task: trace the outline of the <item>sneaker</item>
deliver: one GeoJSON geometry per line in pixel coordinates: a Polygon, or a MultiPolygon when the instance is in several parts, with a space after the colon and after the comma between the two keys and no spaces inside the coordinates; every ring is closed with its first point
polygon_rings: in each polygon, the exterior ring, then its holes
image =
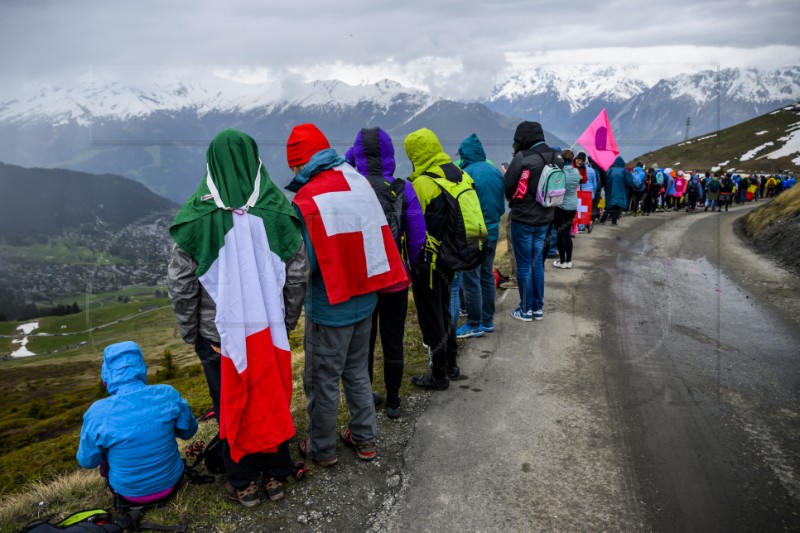
{"type": "Polygon", "coordinates": [[[284,499],[284,488],[283,483],[271,477],[264,485],[264,489],[268,496],[271,501],[278,501],[284,499]]]}
{"type": "Polygon", "coordinates": [[[358,441],[353,439],[351,431],[348,427],[341,431],[339,436],[342,443],[346,446],[354,449],[357,455],[361,460],[370,461],[374,459],[377,455],[376,446],[374,441],[358,441]]]}
{"type": "MultiPolygon", "coordinates": [[[[307,456],[309,444],[309,439],[308,438],[301,440],[298,444],[298,450],[301,457],[306,458],[307,456]]],[[[313,459],[313,462],[321,466],[325,467],[329,467],[333,466],[337,464],[338,460],[336,456],[326,460],[313,459]]]]}
{"type": "Polygon", "coordinates": [[[490,333],[494,332],[495,328],[493,323],[489,323],[487,324],[483,324],[482,327],[484,332],[486,333],[490,333]]]}
{"type": "Polygon", "coordinates": [[[542,310],[537,310],[539,311],[533,311],[532,314],[533,319],[538,321],[543,319],[543,314],[542,310]]]}
{"type": "Polygon", "coordinates": [[[440,379],[433,378],[432,372],[425,375],[412,377],[412,384],[420,388],[431,390],[446,390],[449,386],[449,380],[447,377],[440,379]]]}
{"type": "Polygon", "coordinates": [[[237,502],[246,507],[251,508],[260,504],[260,500],[258,492],[258,487],[256,483],[252,482],[244,489],[240,490],[233,487],[229,481],[225,481],[224,488],[227,498],[231,501],[237,502]]]}
{"type": "Polygon", "coordinates": [[[568,268],[566,262],[563,263],[559,260],[557,260],[553,262],[554,267],[564,269],[568,268]]]}
{"type": "Polygon", "coordinates": [[[571,269],[572,267],[572,262],[570,261],[565,263],[566,266],[563,268],[571,269]]]}
{"type": "Polygon", "coordinates": [[[520,308],[516,308],[511,312],[511,316],[519,320],[529,322],[533,320],[533,312],[523,312],[520,308]]]}
{"type": "Polygon", "coordinates": [[[387,406],[385,410],[386,416],[391,419],[396,419],[400,418],[401,414],[401,411],[400,406],[393,407],[387,406]]]}
{"type": "Polygon", "coordinates": [[[458,339],[473,337],[482,337],[484,334],[484,330],[482,326],[478,326],[474,327],[464,324],[456,330],[456,335],[458,339]]]}
{"type": "Polygon", "coordinates": [[[467,317],[468,315],[467,311],[464,309],[459,309],[459,318],[463,317],[467,317]]]}

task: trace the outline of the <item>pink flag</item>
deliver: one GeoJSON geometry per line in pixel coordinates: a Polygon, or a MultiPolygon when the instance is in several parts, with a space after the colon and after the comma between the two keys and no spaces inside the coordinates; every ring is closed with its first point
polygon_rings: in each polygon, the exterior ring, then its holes
{"type": "Polygon", "coordinates": [[[619,150],[614,137],[605,107],[596,118],[581,135],[576,142],[582,146],[587,152],[590,157],[601,166],[604,170],[608,170],[619,154],[619,150]]]}

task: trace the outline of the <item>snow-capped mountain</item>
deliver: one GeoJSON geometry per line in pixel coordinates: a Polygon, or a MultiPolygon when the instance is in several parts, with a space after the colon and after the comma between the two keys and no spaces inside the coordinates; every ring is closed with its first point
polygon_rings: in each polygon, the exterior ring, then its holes
{"type": "Polygon", "coordinates": [[[58,167],[94,173],[116,173],[143,182],[154,191],[180,202],[194,190],[205,169],[205,150],[213,136],[225,128],[237,128],[249,133],[259,144],[262,161],[280,186],[291,178],[285,159],[285,143],[293,125],[313,121],[328,137],[333,147],[344,153],[362,127],[381,126],[395,139],[398,175],[410,173],[411,167],[402,149],[402,139],[413,130],[427,126],[437,133],[447,153],[454,155],[460,142],[474,131],[482,139],[488,156],[498,162],[509,159],[514,121],[491,111],[481,103],[465,103],[443,100],[388,80],[357,87],[338,81],[295,82],[284,80],[253,85],[218,78],[198,81],[159,78],[153,83],[126,84],[87,79],[68,88],[49,87],[37,88],[23,98],[0,100],[0,161],[28,167],[58,167]]]}
{"type": "Polygon", "coordinates": [[[216,133],[231,126],[248,132],[260,145],[262,158],[278,184],[289,180],[283,146],[293,125],[312,121],[326,133],[335,149],[346,150],[361,127],[381,126],[395,137],[399,174],[411,171],[402,149],[402,137],[423,125],[438,133],[447,152],[453,155],[460,141],[474,131],[483,141],[489,158],[498,163],[509,160],[512,131],[520,119],[541,121],[550,143],[570,146],[603,107],[607,109],[622,156],[628,158],[683,140],[689,118],[689,136],[697,136],[738,123],[800,99],[800,65],[769,72],[746,69],[696,72],[659,80],[648,66],[590,66],[580,64],[536,68],[506,76],[485,99],[473,103],[444,100],[388,80],[356,86],[333,80],[306,82],[290,77],[277,77],[255,84],[214,76],[198,80],[175,74],[129,83],[98,78],[85,78],[67,86],[31,87],[23,97],[0,96],[0,161],[23,166],[60,167],[87,172],[123,174],[179,202],[193,190],[202,174],[205,148],[216,133]]]}
{"type": "Polygon", "coordinates": [[[686,123],[689,118],[689,136],[698,135],[738,123],[800,99],[800,65],[773,71],[761,71],[754,69],[723,69],[719,71],[708,70],[652,81],[640,67],[593,67],[566,65],[558,68],[542,67],[513,75],[496,87],[492,95],[485,101],[488,107],[498,112],[537,120],[563,138],[575,140],[602,108],[607,109],[619,145],[625,156],[633,156],[683,139],[686,134],[686,123]]]}

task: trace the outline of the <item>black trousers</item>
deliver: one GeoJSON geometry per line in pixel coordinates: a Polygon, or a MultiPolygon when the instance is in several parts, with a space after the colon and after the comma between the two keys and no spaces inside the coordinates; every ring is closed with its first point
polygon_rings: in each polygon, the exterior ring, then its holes
{"type": "MultiPolygon", "coordinates": [[[[274,478],[285,482],[286,478],[294,473],[293,464],[289,450],[288,441],[281,444],[275,453],[260,453],[247,455],[241,458],[239,462],[233,461],[230,452],[230,448],[226,439],[221,439],[223,452],[223,458],[228,480],[235,489],[244,489],[252,482],[256,481],[263,472],[265,479],[274,478]]],[[[221,390],[221,366],[220,355],[213,350],[210,341],[201,337],[194,349],[201,361],[215,413],[215,417],[219,423],[221,390]]]]}
{"type": "Polygon", "coordinates": [[[616,224],[619,217],[623,209],[619,206],[613,206],[605,209],[605,210],[600,220],[601,223],[604,223],[607,219],[609,215],[611,216],[612,224],[616,224]]]}
{"type": "Polygon", "coordinates": [[[435,379],[443,379],[447,374],[447,370],[456,366],[457,350],[455,331],[449,309],[450,289],[453,273],[444,271],[437,268],[431,272],[429,263],[414,264],[411,269],[412,288],[420,327],[424,342],[429,348],[431,369],[435,379]]]}
{"type": "Polygon", "coordinates": [[[399,391],[402,381],[404,365],[404,355],[403,346],[405,323],[408,306],[408,288],[396,292],[378,293],[378,304],[372,316],[372,326],[370,338],[369,363],[368,361],[370,380],[373,381],[373,374],[375,347],[378,335],[380,333],[384,362],[384,380],[387,396],[386,402],[388,407],[400,407],[399,391]]]}
{"type": "Polygon", "coordinates": [[[557,234],[557,243],[560,263],[571,262],[572,257],[573,245],[571,234],[571,230],[576,211],[574,210],[568,211],[556,207],[554,211],[554,224],[557,234]]]}

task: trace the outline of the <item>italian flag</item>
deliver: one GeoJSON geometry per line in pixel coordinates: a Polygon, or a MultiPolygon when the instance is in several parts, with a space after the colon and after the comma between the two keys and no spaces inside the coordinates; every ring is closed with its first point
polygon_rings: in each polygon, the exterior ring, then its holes
{"type": "Polygon", "coordinates": [[[260,452],[271,452],[295,434],[290,408],[292,389],[291,355],[285,322],[283,292],[286,274],[285,265],[301,245],[300,221],[287,199],[271,182],[256,158],[258,168],[253,192],[244,207],[233,209],[224,205],[231,193],[231,182],[238,186],[242,180],[214,181],[210,164],[205,181],[181,209],[169,231],[177,244],[198,263],[195,274],[216,305],[215,323],[220,336],[221,367],[220,436],[228,441],[232,458],[237,462],[244,455],[260,452]],[[217,186],[221,182],[229,187],[217,186]]]}
{"type": "Polygon", "coordinates": [[[244,455],[259,452],[274,452],[277,446],[295,434],[290,408],[292,389],[291,357],[287,332],[284,321],[283,288],[285,281],[285,264],[281,257],[290,256],[293,251],[273,250],[266,231],[264,219],[246,212],[228,212],[232,222],[219,249],[208,251],[216,255],[204,272],[197,271],[199,280],[216,304],[217,312],[215,322],[221,338],[221,370],[220,437],[227,439],[233,460],[237,461],[244,455]]]}

